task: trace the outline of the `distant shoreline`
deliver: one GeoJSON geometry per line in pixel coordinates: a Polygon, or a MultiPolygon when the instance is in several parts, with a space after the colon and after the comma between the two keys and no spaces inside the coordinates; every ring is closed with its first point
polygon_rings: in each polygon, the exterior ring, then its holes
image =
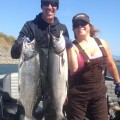
{"type": "Polygon", "coordinates": [[[120,65],[120,62],[116,62],[115,61],[116,65],[120,65]]]}

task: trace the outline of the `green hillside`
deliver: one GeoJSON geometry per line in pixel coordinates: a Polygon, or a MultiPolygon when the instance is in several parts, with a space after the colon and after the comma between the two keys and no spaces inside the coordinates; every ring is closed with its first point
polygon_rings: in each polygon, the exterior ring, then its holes
{"type": "Polygon", "coordinates": [[[16,39],[14,36],[3,34],[5,33],[0,32],[0,44],[3,44],[9,46],[13,45],[13,44],[16,39]]]}

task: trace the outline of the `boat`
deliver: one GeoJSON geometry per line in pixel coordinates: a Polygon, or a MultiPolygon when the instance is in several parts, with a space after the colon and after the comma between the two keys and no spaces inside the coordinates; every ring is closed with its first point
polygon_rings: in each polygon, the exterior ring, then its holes
{"type": "MultiPolygon", "coordinates": [[[[17,73],[12,73],[1,75],[0,76],[0,108],[0,120],[22,120],[21,117],[25,114],[22,114],[20,109],[22,109],[18,102],[19,96],[19,86],[18,77],[18,73],[16,72],[17,73]]],[[[109,120],[120,120],[120,107],[119,105],[120,101],[120,97],[117,96],[114,91],[115,86],[113,80],[113,78],[106,75],[105,76],[105,82],[107,89],[107,94],[106,94],[108,106],[108,114],[109,120]]],[[[44,120],[43,113],[42,105],[42,101],[40,101],[40,103],[37,109],[35,114],[34,114],[38,120],[44,120]]],[[[88,119],[86,115],[84,119],[85,120],[89,120],[89,117],[88,119]]]]}

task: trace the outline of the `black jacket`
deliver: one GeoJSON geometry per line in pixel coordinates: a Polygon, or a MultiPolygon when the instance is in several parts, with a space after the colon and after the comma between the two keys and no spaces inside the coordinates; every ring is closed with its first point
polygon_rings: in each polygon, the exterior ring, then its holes
{"type": "Polygon", "coordinates": [[[30,40],[33,40],[35,38],[37,45],[38,48],[48,48],[49,40],[49,39],[48,35],[50,31],[54,36],[59,37],[61,29],[63,31],[63,35],[69,37],[68,32],[68,31],[65,25],[60,23],[58,19],[55,16],[55,22],[53,24],[49,24],[45,21],[42,18],[42,13],[39,14],[38,14],[34,20],[28,21],[25,23],[22,29],[19,34],[18,39],[16,40],[14,45],[12,46],[11,51],[11,57],[15,59],[18,59],[19,58],[21,53],[18,46],[19,46],[19,44],[23,37],[26,36],[30,38],[30,40]]]}

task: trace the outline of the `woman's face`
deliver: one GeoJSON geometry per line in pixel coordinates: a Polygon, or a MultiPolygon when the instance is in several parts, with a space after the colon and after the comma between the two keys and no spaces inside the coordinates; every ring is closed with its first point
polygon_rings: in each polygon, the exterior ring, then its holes
{"type": "Polygon", "coordinates": [[[73,25],[73,29],[76,37],[78,38],[79,37],[87,37],[85,36],[90,35],[90,28],[89,23],[83,20],[77,20],[73,25]]]}
{"type": "Polygon", "coordinates": [[[57,10],[57,3],[55,2],[51,2],[47,1],[43,3],[42,8],[43,12],[42,16],[45,21],[49,23],[53,23],[54,21],[55,14],[57,10]]]}

